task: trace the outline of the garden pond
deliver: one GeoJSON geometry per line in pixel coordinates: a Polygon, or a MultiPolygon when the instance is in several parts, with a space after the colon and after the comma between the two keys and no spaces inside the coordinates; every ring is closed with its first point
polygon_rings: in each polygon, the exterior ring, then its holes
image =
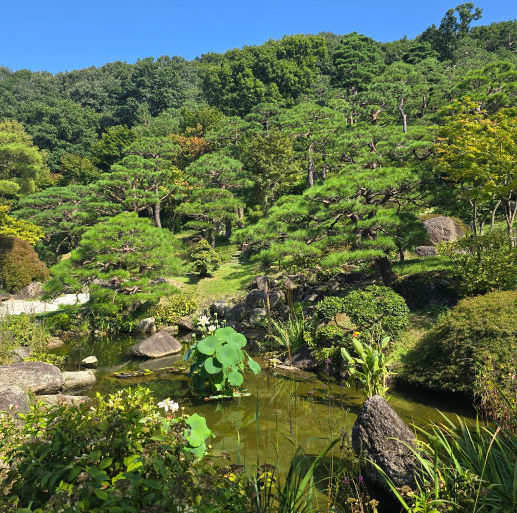
{"type": "MultiPolygon", "coordinates": [[[[215,437],[212,441],[213,453],[228,453],[231,461],[251,464],[264,463],[278,464],[282,467],[291,460],[296,447],[300,445],[307,454],[317,455],[325,449],[331,440],[343,435],[349,436],[365,397],[360,391],[344,386],[325,375],[276,368],[260,357],[253,357],[263,368],[258,376],[247,370],[244,384],[250,396],[213,401],[207,401],[193,397],[189,391],[188,365],[180,354],[154,360],[142,360],[131,355],[130,347],[138,340],[128,335],[112,338],[95,337],[75,340],[54,352],[66,355],[66,370],[79,370],[81,359],[94,354],[98,359],[97,384],[84,394],[95,398],[96,393],[112,393],[127,387],[145,386],[151,389],[157,402],[169,397],[179,403],[186,413],[197,413],[204,416],[215,437]]],[[[476,415],[469,402],[457,398],[426,394],[420,391],[396,390],[391,393],[390,404],[407,423],[421,424],[431,420],[441,422],[443,414],[454,420],[457,415],[472,420],[476,415]]]]}

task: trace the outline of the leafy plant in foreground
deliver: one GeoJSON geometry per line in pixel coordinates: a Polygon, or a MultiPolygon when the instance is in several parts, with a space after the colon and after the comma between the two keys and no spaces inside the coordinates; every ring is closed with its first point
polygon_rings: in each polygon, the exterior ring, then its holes
{"type": "Polygon", "coordinates": [[[231,396],[243,384],[245,364],[257,375],[260,371],[260,365],[252,359],[243,348],[247,342],[245,337],[230,327],[224,327],[216,330],[210,335],[192,345],[186,353],[184,359],[193,361],[190,367],[189,374],[192,379],[192,387],[196,393],[215,393],[231,396]]]}

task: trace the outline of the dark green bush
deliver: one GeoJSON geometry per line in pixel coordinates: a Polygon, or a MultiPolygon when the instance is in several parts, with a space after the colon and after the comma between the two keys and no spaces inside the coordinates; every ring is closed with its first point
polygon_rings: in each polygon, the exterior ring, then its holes
{"type": "Polygon", "coordinates": [[[187,294],[176,294],[166,299],[164,302],[154,306],[149,312],[150,315],[154,317],[157,324],[170,325],[176,325],[182,317],[189,315],[195,312],[197,306],[193,297],[187,294]]]}
{"type": "Polygon", "coordinates": [[[515,373],[517,348],[517,290],[516,291],[494,292],[481,296],[462,300],[427,333],[412,353],[410,353],[402,376],[410,383],[423,385],[433,389],[465,393],[475,395],[478,384],[486,372],[492,372],[487,366],[491,360],[497,362],[499,375],[503,378],[507,375],[515,373]]]}
{"type": "Polygon", "coordinates": [[[316,304],[315,315],[317,319],[323,322],[327,323],[333,320],[339,314],[344,312],[344,299],[339,297],[329,296],[325,298],[316,304]]]}
{"type": "Polygon", "coordinates": [[[409,310],[404,299],[390,288],[381,286],[371,285],[362,290],[357,290],[350,293],[343,299],[343,310],[360,332],[370,334],[374,339],[379,340],[388,335],[393,341],[406,329],[409,318],[409,310]]]}
{"type": "Polygon", "coordinates": [[[50,333],[54,334],[58,334],[63,332],[72,331],[76,320],[66,313],[57,313],[59,314],[52,315],[45,318],[44,322],[46,327],[50,333]]]}
{"type": "Polygon", "coordinates": [[[41,261],[32,246],[27,242],[15,237],[0,236],[0,287],[10,293],[15,293],[33,281],[44,281],[48,279],[49,273],[47,266],[41,261]]]}
{"type": "Polygon", "coordinates": [[[192,245],[189,251],[189,259],[193,271],[203,277],[211,274],[220,267],[220,263],[219,256],[206,240],[203,239],[192,245]]]}
{"type": "Polygon", "coordinates": [[[335,362],[341,361],[341,356],[340,349],[343,347],[350,351],[352,348],[352,332],[347,332],[335,325],[328,325],[320,328],[308,344],[312,352],[318,361],[322,362],[329,358],[335,362]]]}
{"type": "Polygon", "coordinates": [[[465,295],[480,294],[496,290],[511,290],[517,288],[517,247],[511,247],[510,239],[505,230],[493,230],[481,236],[469,234],[458,240],[440,247],[440,253],[448,257],[451,262],[451,274],[457,281],[459,291],[465,295]]]}

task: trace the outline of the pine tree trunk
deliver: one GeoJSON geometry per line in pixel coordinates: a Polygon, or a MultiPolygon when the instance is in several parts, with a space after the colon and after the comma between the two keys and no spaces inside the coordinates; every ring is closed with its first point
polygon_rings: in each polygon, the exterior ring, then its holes
{"type": "Polygon", "coordinates": [[[385,286],[390,287],[394,284],[397,279],[397,277],[394,272],[390,260],[385,256],[376,259],[375,262],[377,266],[382,277],[383,282],[385,286]]]}
{"type": "Polygon", "coordinates": [[[407,133],[407,116],[404,111],[403,108],[405,101],[406,100],[402,99],[399,105],[398,109],[402,117],[403,125],[403,132],[406,133],[407,133]]]}
{"type": "Polygon", "coordinates": [[[212,249],[216,248],[215,247],[216,240],[215,235],[215,230],[214,228],[210,230],[209,237],[209,242],[212,249]]]}
{"type": "Polygon", "coordinates": [[[312,143],[309,147],[309,152],[308,173],[308,181],[309,187],[313,187],[314,185],[314,163],[313,150],[313,146],[312,143]]]}
{"type": "Polygon", "coordinates": [[[233,220],[229,219],[225,221],[225,235],[226,239],[230,239],[230,238],[232,234],[232,221],[233,220]]]}
{"type": "Polygon", "coordinates": [[[154,210],[154,215],[155,223],[158,228],[162,228],[161,221],[161,204],[158,195],[158,187],[155,188],[156,200],[154,210]]]}

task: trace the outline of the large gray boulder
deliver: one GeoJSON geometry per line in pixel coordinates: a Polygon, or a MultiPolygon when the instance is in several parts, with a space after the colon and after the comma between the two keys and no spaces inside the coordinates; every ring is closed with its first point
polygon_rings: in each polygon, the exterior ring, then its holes
{"type": "Polygon", "coordinates": [[[246,307],[251,309],[258,308],[264,308],[266,304],[266,296],[265,292],[255,289],[248,293],[245,298],[245,303],[246,307]]]}
{"type": "Polygon", "coordinates": [[[210,307],[210,311],[211,315],[217,317],[218,319],[222,319],[225,318],[226,313],[229,307],[227,302],[223,300],[217,300],[212,303],[210,307]]]}
{"type": "Polygon", "coordinates": [[[41,283],[37,282],[32,282],[20,290],[15,294],[14,293],[13,299],[18,300],[29,300],[38,298],[43,295],[43,287],[41,283]]]}
{"type": "Polygon", "coordinates": [[[0,366],[0,387],[16,386],[27,392],[30,391],[36,394],[53,394],[60,391],[64,383],[64,379],[60,370],[56,367],[50,364],[42,362],[22,362],[0,366]]]}
{"type": "Polygon", "coordinates": [[[89,368],[93,369],[98,367],[98,360],[96,356],[88,356],[81,361],[81,366],[84,368],[89,368]]]}
{"type": "Polygon", "coordinates": [[[38,400],[42,401],[44,405],[49,406],[49,407],[58,405],[71,406],[78,406],[85,403],[87,404],[93,402],[92,398],[85,396],[75,395],[71,395],[58,394],[54,395],[44,395],[38,396],[38,400]]]}
{"type": "Polygon", "coordinates": [[[254,278],[254,279],[252,283],[252,287],[254,287],[260,291],[266,293],[269,291],[270,287],[270,282],[268,277],[264,275],[259,275],[254,278]]]}
{"type": "Polygon", "coordinates": [[[464,235],[464,232],[460,225],[453,218],[445,216],[439,216],[424,220],[423,223],[432,244],[436,245],[442,242],[452,242],[460,238],[464,235]]]}
{"type": "Polygon", "coordinates": [[[307,344],[305,344],[300,347],[291,353],[291,357],[290,360],[287,354],[286,354],[280,359],[283,363],[289,366],[295,367],[300,370],[309,371],[317,369],[318,363],[314,356],[312,354],[307,344]]]}
{"type": "Polygon", "coordinates": [[[415,248],[415,252],[419,257],[424,258],[425,258],[438,255],[438,250],[433,246],[419,246],[415,248]]]}
{"type": "Polygon", "coordinates": [[[63,387],[63,391],[74,392],[80,390],[85,390],[92,387],[96,382],[96,378],[94,373],[90,370],[83,371],[63,372],[64,383],[63,387]]]}
{"type": "Polygon", "coordinates": [[[21,413],[26,413],[29,409],[29,398],[26,392],[17,386],[0,386],[0,412],[21,413]]]}
{"type": "Polygon", "coordinates": [[[133,333],[142,333],[140,334],[149,333],[154,333],[157,331],[156,322],[154,317],[151,317],[140,320],[133,329],[133,333]]]}
{"type": "MultiPolygon", "coordinates": [[[[383,397],[376,395],[366,400],[352,430],[352,445],[354,452],[376,463],[392,481],[396,487],[408,486],[414,489],[416,484],[416,476],[417,462],[412,449],[416,447],[415,442],[416,436],[407,425],[389,405],[383,397]]],[[[371,463],[366,463],[366,474],[371,481],[375,482],[383,488],[389,491],[389,487],[383,477],[371,463]]]]}
{"type": "Polygon", "coordinates": [[[181,343],[168,333],[164,331],[160,331],[143,341],[133,345],[131,349],[132,353],[140,357],[151,358],[159,358],[180,352],[182,348],[181,343]]]}

